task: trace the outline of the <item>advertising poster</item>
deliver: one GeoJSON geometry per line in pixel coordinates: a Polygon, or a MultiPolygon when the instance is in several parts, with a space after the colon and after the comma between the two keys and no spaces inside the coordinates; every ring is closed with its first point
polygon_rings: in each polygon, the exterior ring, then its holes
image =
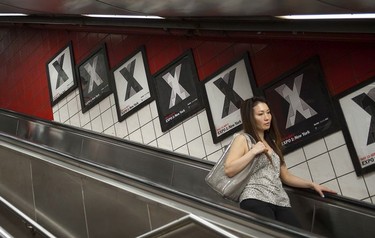
{"type": "Polygon", "coordinates": [[[282,145],[285,152],[289,152],[301,147],[337,130],[338,128],[337,119],[334,113],[333,106],[325,84],[324,76],[322,71],[318,57],[314,57],[293,69],[280,77],[270,84],[263,88],[263,92],[270,105],[278,125],[282,139],[282,145]]]}
{"type": "Polygon", "coordinates": [[[153,83],[155,91],[155,98],[157,106],[161,128],[163,132],[168,130],[189,117],[203,108],[201,100],[199,96],[199,81],[191,49],[189,50],[154,75],[153,83]]]}
{"type": "Polygon", "coordinates": [[[375,167],[375,78],[373,78],[337,96],[339,112],[341,113],[341,121],[343,125],[343,132],[357,175],[360,175],[366,172],[373,171],[375,167]]]}
{"type": "Polygon", "coordinates": [[[47,74],[49,89],[50,101],[52,106],[56,105],[60,101],[77,87],[76,72],[75,73],[73,51],[71,41],[67,45],[48,61],[46,66],[47,70],[47,74]]]}
{"type": "Polygon", "coordinates": [[[80,95],[82,109],[82,113],[84,113],[94,106],[110,94],[111,92],[109,85],[109,81],[110,75],[107,55],[105,43],[95,50],[80,63],[77,67],[80,95]]]}
{"type": "Polygon", "coordinates": [[[114,93],[117,113],[120,122],[122,121],[146,105],[153,100],[152,94],[149,86],[151,78],[148,65],[146,59],[145,48],[141,47],[139,50],[125,59],[117,66],[112,69],[112,78],[111,82],[114,93]]]}
{"type": "Polygon", "coordinates": [[[227,65],[203,81],[204,85],[204,100],[208,116],[212,136],[214,143],[217,143],[238,131],[242,129],[242,121],[240,111],[240,106],[243,101],[254,96],[255,83],[252,70],[250,66],[248,55],[246,55],[235,61],[227,65]]]}

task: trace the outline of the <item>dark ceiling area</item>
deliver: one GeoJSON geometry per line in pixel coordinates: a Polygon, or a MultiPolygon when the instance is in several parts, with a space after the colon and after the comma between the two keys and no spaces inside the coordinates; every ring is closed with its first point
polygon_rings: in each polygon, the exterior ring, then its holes
{"type": "Polygon", "coordinates": [[[0,12],[35,14],[42,15],[69,15],[92,14],[119,14],[142,15],[156,15],[164,17],[175,17],[179,18],[186,17],[244,17],[273,16],[295,14],[316,14],[361,13],[370,13],[375,11],[375,2],[372,0],[232,0],[228,1],[210,0],[115,0],[0,0],[0,12]]]}
{"type": "Polygon", "coordinates": [[[220,31],[224,34],[230,34],[234,32],[244,32],[256,35],[274,32],[278,33],[299,34],[329,33],[334,34],[375,34],[374,19],[361,20],[287,20],[274,17],[284,15],[321,14],[342,14],[375,13],[375,0],[232,0],[228,1],[212,0],[72,0],[0,0],[0,13],[23,13],[29,15],[22,17],[0,17],[0,27],[31,27],[36,28],[59,29],[121,33],[128,32],[138,32],[156,34],[161,32],[169,34],[199,34],[204,31],[220,31]],[[165,19],[130,19],[94,18],[82,16],[82,14],[148,15],[159,16],[165,19]]]}

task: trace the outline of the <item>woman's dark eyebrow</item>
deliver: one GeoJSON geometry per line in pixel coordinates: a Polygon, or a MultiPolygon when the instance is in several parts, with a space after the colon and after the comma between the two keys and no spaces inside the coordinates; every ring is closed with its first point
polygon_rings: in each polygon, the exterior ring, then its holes
{"type": "Polygon", "coordinates": [[[261,112],[271,112],[271,110],[269,109],[265,110],[259,110],[258,113],[261,112]]]}

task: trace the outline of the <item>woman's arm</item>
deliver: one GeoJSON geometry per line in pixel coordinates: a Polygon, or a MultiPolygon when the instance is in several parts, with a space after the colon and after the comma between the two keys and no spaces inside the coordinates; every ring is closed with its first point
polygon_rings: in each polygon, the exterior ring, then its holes
{"type": "Polygon", "coordinates": [[[315,190],[322,197],[324,197],[324,193],[322,192],[336,193],[336,192],[322,185],[309,181],[305,180],[290,173],[287,168],[285,164],[281,166],[280,173],[280,177],[283,183],[290,186],[300,188],[309,188],[315,190]]]}
{"type": "Polygon", "coordinates": [[[228,153],[226,161],[224,166],[225,172],[228,177],[232,177],[244,169],[251,160],[254,159],[256,155],[265,151],[265,147],[262,142],[255,144],[249,151],[247,140],[244,135],[238,135],[234,140],[228,153]]]}

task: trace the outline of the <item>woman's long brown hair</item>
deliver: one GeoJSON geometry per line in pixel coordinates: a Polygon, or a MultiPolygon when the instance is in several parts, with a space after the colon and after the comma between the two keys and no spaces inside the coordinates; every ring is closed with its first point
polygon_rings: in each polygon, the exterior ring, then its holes
{"type": "MultiPolygon", "coordinates": [[[[254,116],[254,112],[253,108],[260,103],[264,103],[269,106],[266,100],[262,97],[254,96],[255,97],[245,100],[241,105],[241,115],[243,127],[244,132],[252,136],[257,141],[261,140],[256,132],[256,124],[254,116]]],[[[264,132],[264,138],[267,142],[272,148],[279,157],[282,166],[285,162],[282,152],[281,141],[281,137],[277,126],[276,119],[273,114],[270,108],[272,117],[270,129],[264,132]]]]}

